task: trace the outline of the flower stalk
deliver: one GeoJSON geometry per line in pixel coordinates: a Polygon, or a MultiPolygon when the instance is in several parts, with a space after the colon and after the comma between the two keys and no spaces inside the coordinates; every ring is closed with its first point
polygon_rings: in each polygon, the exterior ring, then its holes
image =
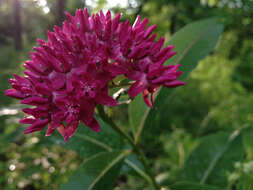
{"type": "Polygon", "coordinates": [[[118,133],[125,139],[126,139],[132,148],[135,153],[136,153],[139,160],[143,165],[146,173],[149,178],[147,179],[146,180],[152,185],[155,190],[160,190],[160,188],[156,181],[155,182],[155,178],[152,172],[149,167],[146,157],[141,149],[136,145],[131,137],[119,126],[113,121],[111,117],[108,116],[105,112],[103,106],[99,105],[98,104],[97,108],[99,115],[103,121],[107,123],[118,133]]]}

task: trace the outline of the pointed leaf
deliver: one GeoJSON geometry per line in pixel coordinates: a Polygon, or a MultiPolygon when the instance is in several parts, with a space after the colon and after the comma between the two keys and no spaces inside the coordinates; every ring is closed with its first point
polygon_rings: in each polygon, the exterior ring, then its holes
{"type": "Polygon", "coordinates": [[[224,133],[224,132],[217,134],[208,136],[201,141],[199,145],[191,154],[186,162],[183,170],[181,176],[182,176],[182,180],[186,180],[198,182],[202,184],[217,185],[215,186],[226,187],[227,183],[227,176],[228,172],[231,172],[234,168],[234,163],[241,160],[243,157],[244,153],[242,140],[242,136],[240,131],[236,131],[232,133],[224,133]]]}
{"type": "Polygon", "coordinates": [[[148,106],[144,103],[142,96],[142,94],[141,94],[134,98],[134,99],[129,106],[128,112],[129,116],[129,120],[130,124],[133,134],[137,135],[141,130],[141,128],[144,124],[146,117],[146,116],[142,114],[148,114],[147,110],[149,110],[148,106]]]}
{"type": "Polygon", "coordinates": [[[84,161],[84,162],[72,175],[68,183],[61,186],[59,190],[68,190],[72,189],[77,190],[94,190],[109,189],[113,189],[113,186],[121,168],[123,160],[126,155],[126,152],[103,152],[91,157],[84,161]]]}
{"type": "MultiPolygon", "coordinates": [[[[178,31],[166,45],[174,44],[175,49],[178,53],[166,62],[166,64],[181,64],[180,70],[184,72],[179,79],[184,81],[191,72],[197,65],[199,61],[211,52],[215,47],[219,37],[223,30],[223,25],[219,23],[218,19],[205,19],[188,25],[178,31]]],[[[174,89],[168,89],[164,87],[157,93],[155,101],[155,106],[159,109],[149,109],[146,105],[141,102],[143,101],[139,96],[137,100],[132,102],[129,107],[129,113],[130,123],[132,126],[133,132],[136,136],[140,136],[141,132],[144,127],[148,129],[159,124],[159,115],[164,115],[169,104],[171,100],[171,95],[174,89]],[[160,109],[165,107],[166,109],[160,109]],[[137,117],[139,115],[142,117],[137,117]]]]}
{"type": "MultiPolygon", "coordinates": [[[[199,21],[193,23],[186,26],[176,33],[168,44],[174,44],[177,54],[167,61],[165,65],[174,64],[181,64],[180,70],[184,72],[179,79],[184,81],[186,79],[193,69],[195,69],[199,61],[209,54],[215,47],[218,40],[222,32],[224,27],[217,19],[213,18],[214,19],[206,19],[199,21]]],[[[156,105],[158,106],[163,105],[163,101],[167,98],[167,93],[172,89],[162,88],[156,100],[156,105]]]]}

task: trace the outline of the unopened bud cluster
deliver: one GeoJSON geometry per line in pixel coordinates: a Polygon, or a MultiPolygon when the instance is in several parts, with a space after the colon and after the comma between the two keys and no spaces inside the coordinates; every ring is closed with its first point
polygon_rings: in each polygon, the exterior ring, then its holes
{"type": "Polygon", "coordinates": [[[181,72],[177,70],[180,65],[173,65],[163,66],[164,62],[174,55],[173,46],[162,48],[164,41],[164,37],[156,41],[156,35],[152,31],[157,27],[154,25],[146,28],[148,22],[147,18],[141,21],[139,15],[132,27],[128,20],[124,22],[120,22],[120,14],[117,14],[113,19],[109,10],[105,16],[102,11],[98,14],[92,14],[89,18],[87,9],[82,10],[78,9],[74,17],[66,12],[67,20],[63,22],[62,27],[55,26],[53,32],[48,32],[48,42],[38,39],[39,47],[34,47],[34,51],[30,53],[30,60],[25,62],[24,67],[26,68],[24,77],[14,74],[14,79],[9,79],[13,89],[6,90],[6,95],[12,97],[20,99],[22,104],[32,105],[32,108],[24,108],[23,112],[30,116],[19,121],[24,124],[31,124],[24,133],[29,133],[41,130],[48,126],[46,134],[48,137],[57,129],[66,141],[72,136],[78,127],[80,121],[93,130],[98,132],[101,128],[94,116],[95,107],[99,104],[107,106],[117,106],[117,101],[108,95],[110,82],[118,76],[122,75],[133,82],[129,88],[128,93],[130,98],[133,98],[142,92],[145,103],[151,108],[153,105],[155,92],[159,87],[164,86],[170,88],[179,86],[185,84],[177,79],[181,72]]]}

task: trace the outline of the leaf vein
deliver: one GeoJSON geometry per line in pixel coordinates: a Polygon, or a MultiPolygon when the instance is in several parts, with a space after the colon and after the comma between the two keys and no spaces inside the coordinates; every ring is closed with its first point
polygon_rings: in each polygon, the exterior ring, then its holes
{"type": "Polygon", "coordinates": [[[200,182],[200,184],[204,184],[208,178],[215,167],[216,164],[222,156],[227,150],[231,144],[231,143],[239,134],[239,132],[237,131],[231,135],[228,139],[227,145],[219,152],[216,155],[205,172],[200,182]]]}
{"type": "Polygon", "coordinates": [[[98,141],[98,140],[95,139],[90,137],[83,134],[77,134],[75,135],[86,140],[93,143],[94,144],[95,144],[103,148],[108,151],[112,151],[113,150],[112,147],[109,146],[103,143],[98,141]]]}
{"type": "Polygon", "coordinates": [[[118,162],[124,157],[125,157],[127,152],[123,152],[117,157],[105,168],[101,172],[96,178],[93,182],[89,187],[88,190],[92,190],[93,188],[104,175],[118,162]]]}

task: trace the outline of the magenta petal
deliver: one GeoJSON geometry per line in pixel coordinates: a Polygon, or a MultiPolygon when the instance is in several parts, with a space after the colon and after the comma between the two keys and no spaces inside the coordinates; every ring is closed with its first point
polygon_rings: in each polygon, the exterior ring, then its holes
{"type": "Polygon", "coordinates": [[[78,127],[79,122],[75,123],[76,122],[72,123],[72,124],[67,126],[65,129],[64,139],[67,143],[69,139],[74,134],[78,127]]]}
{"type": "Polygon", "coordinates": [[[142,49],[143,48],[136,46],[138,47],[134,48],[128,56],[130,58],[136,57],[142,49]]]}
{"type": "Polygon", "coordinates": [[[168,81],[174,80],[178,77],[174,75],[166,75],[168,76],[163,76],[159,77],[156,79],[152,80],[152,83],[158,84],[156,83],[162,83],[168,81]]]}
{"type": "Polygon", "coordinates": [[[43,119],[45,120],[38,120],[31,125],[31,126],[26,129],[24,133],[26,134],[37,131],[42,130],[49,122],[49,120],[47,119],[43,119]]]}
{"type": "Polygon", "coordinates": [[[26,79],[23,77],[18,76],[17,74],[13,74],[13,75],[18,83],[21,84],[27,84],[28,83],[26,79]]]}
{"type": "Polygon", "coordinates": [[[146,31],[144,35],[144,38],[146,38],[154,31],[157,26],[155,25],[153,25],[149,27],[146,31]]]}
{"type": "Polygon", "coordinates": [[[53,56],[49,54],[47,54],[47,57],[53,67],[55,71],[59,72],[63,72],[63,69],[62,69],[60,61],[58,60],[53,56]]]}
{"type": "Polygon", "coordinates": [[[49,101],[47,99],[39,97],[31,97],[27,98],[21,101],[22,104],[27,104],[34,105],[47,103],[49,101]]]}
{"type": "Polygon", "coordinates": [[[36,80],[40,80],[40,76],[36,73],[26,70],[25,72],[24,70],[24,74],[25,74],[31,78],[32,79],[36,80]]]}
{"type": "Polygon", "coordinates": [[[74,88],[72,84],[72,79],[70,75],[67,75],[66,88],[67,92],[71,92],[73,89],[74,88]]]}
{"type": "Polygon", "coordinates": [[[133,83],[129,89],[128,93],[131,98],[133,98],[139,94],[140,93],[144,91],[146,87],[146,86],[143,82],[139,81],[137,81],[133,83]]]}
{"type": "Polygon", "coordinates": [[[22,111],[27,114],[30,115],[34,116],[36,118],[44,117],[48,117],[48,115],[49,113],[45,111],[41,110],[43,109],[35,108],[23,108],[22,111]]]}
{"type": "Polygon", "coordinates": [[[24,118],[18,121],[21,123],[24,124],[32,124],[37,120],[33,118],[24,118]]]}
{"type": "Polygon", "coordinates": [[[100,93],[102,94],[97,94],[95,100],[96,98],[97,103],[108,106],[116,106],[118,105],[117,101],[110,96],[106,95],[108,94],[104,94],[100,93]]]}
{"type": "Polygon", "coordinates": [[[143,73],[139,71],[131,71],[133,70],[129,71],[127,74],[127,77],[132,80],[138,80],[142,77],[143,73]]]}
{"type": "Polygon", "coordinates": [[[57,90],[61,88],[65,85],[65,79],[66,81],[65,76],[63,73],[56,72],[54,71],[49,74],[49,78],[51,81],[52,87],[57,90]]]}
{"type": "Polygon", "coordinates": [[[177,87],[178,86],[185,85],[185,82],[180,81],[176,80],[174,81],[173,81],[165,83],[165,86],[169,88],[177,87]]]}
{"type": "Polygon", "coordinates": [[[8,96],[19,99],[21,99],[25,98],[25,95],[19,91],[18,91],[14,89],[7,89],[9,90],[5,90],[5,95],[8,96]]]}
{"type": "Polygon", "coordinates": [[[38,92],[44,95],[49,96],[51,95],[50,89],[48,88],[46,84],[38,83],[37,83],[36,87],[35,87],[37,92],[38,92]]]}
{"type": "Polygon", "coordinates": [[[143,98],[144,102],[149,106],[147,107],[152,107],[152,105],[149,99],[149,95],[148,97],[149,93],[148,90],[144,90],[143,94],[143,98]]]}
{"type": "Polygon", "coordinates": [[[93,131],[98,132],[100,131],[100,126],[96,119],[94,117],[89,124],[87,126],[93,130],[93,131]]]}
{"type": "Polygon", "coordinates": [[[65,129],[64,124],[63,126],[62,124],[58,126],[57,129],[58,131],[62,136],[66,142],[67,142],[65,138],[65,129]]]}
{"type": "Polygon", "coordinates": [[[43,70],[41,69],[40,64],[37,63],[32,61],[25,61],[25,65],[26,64],[33,68],[33,69],[41,74],[44,74],[43,70]]]}
{"type": "Polygon", "coordinates": [[[91,121],[93,117],[95,107],[95,103],[91,101],[85,100],[84,101],[83,99],[81,108],[80,113],[80,120],[86,125],[91,122],[91,121]]]}
{"type": "Polygon", "coordinates": [[[141,19],[140,15],[137,15],[136,20],[134,22],[133,27],[134,29],[140,24],[141,20],[141,19]]]}
{"type": "Polygon", "coordinates": [[[116,30],[120,19],[121,14],[119,12],[112,21],[112,30],[116,30]]]}
{"type": "Polygon", "coordinates": [[[154,54],[155,54],[160,50],[164,43],[165,39],[166,38],[162,37],[158,40],[159,41],[155,43],[151,49],[151,53],[154,54]]]}
{"type": "Polygon", "coordinates": [[[89,97],[94,98],[96,94],[94,91],[90,90],[89,92],[88,90],[89,97]]]}
{"type": "Polygon", "coordinates": [[[113,75],[114,76],[125,74],[127,71],[128,70],[124,67],[120,65],[115,64],[117,63],[111,63],[113,64],[108,64],[106,69],[107,69],[109,73],[110,71],[113,75]]]}
{"type": "MultiPolygon", "coordinates": [[[[144,30],[149,21],[148,18],[145,18],[144,20],[137,25],[136,26],[135,28],[134,26],[134,31],[138,33],[144,30]]],[[[137,21],[138,23],[138,20],[137,21]]]]}
{"type": "Polygon", "coordinates": [[[44,136],[51,136],[53,132],[54,132],[56,128],[53,127],[51,123],[49,125],[48,123],[48,128],[46,132],[46,135],[44,136]]]}
{"type": "MultiPolygon", "coordinates": [[[[75,122],[67,126],[62,125],[62,124],[57,127],[58,132],[62,135],[66,143],[67,141],[68,143],[69,138],[73,135],[78,127],[79,123],[80,122],[75,122]]],[[[48,128],[48,132],[47,132],[46,136],[50,136],[54,129],[48,128]]]]}
{"type": "Polygon", "coordinates": [[[87,8],[83,10],[85,11],[80,10],[79,19],[80,19],[81,27],[82,31],[85,32],[90,30],[90,27],[88,19],[88,14],[87,9],[87,8]]]}
{"type": "Polygon", "coordinates": [[[66,116],[65,111],[67,110],[62,110],[64,111],[60,111],[54,114],[53,115],[52,121],[53,120],[51,125],[53,129],[54,128],[57,128],[59,124],[63,122],[65,118],[65,114],[66,116]]]}

